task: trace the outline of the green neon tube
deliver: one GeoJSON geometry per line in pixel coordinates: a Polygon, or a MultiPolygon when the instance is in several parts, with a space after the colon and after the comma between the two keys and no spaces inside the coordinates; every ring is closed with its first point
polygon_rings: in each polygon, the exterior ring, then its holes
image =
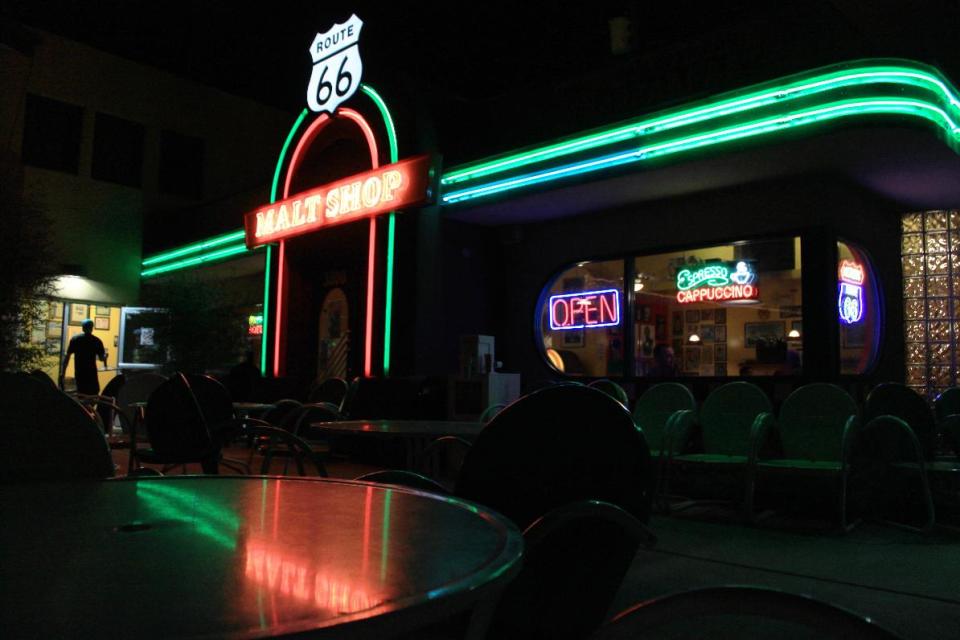
{"type": "Polygon", "coordinates": [[[140,275],[145,278],[183,269],[193,266],[204,264],[232,256],[253,251],[248,250],[245,244],[242,243],[237,245],[232,245],[219,250],[203,254],[190,258],[166,264],[142,271],[140,275]]]}
{"type": "MultiPolygon", "coordinates": [[[[388,376],[390,372],[391,350],[392,318],[394,272],[395,266],[395,211],[391,211],[388,215],[388,222],[385,297],[384,324],[384,344],[383,367],[384,376],[388,376]]],[[[388,138],[390,160],[393,164],[398,161],[398,146],[394,122],[385,102],[379,94],[369,85],[361,84],[361,89],[374,103],[380,112],[384,122],[388,138]]]]}
{"type": "Polygon", "coordinates": [[[804,75],[802,79],[794,80],[786,79],[767,84],[764,88],[747,93],[738,92],[731,97],[721,97],[699,105],[592,132],[538,148],[507,154],[454,169],[442,177],[441,184],[448,185],[474,180],[532,164],[647,135],[776,104],[783,104],[826,92],[875,85],[900,85],[894,90],[900,95],[904,88],[919,89],[938,99],[942,99],[953,108],[960,107],[955,91],[934,72],[920,66],[868,65],[848,69],[804,75]]]}
{"type": "Polygon", "coordinates": [[[952,138],[956,138],[960,133],[956,122],[941,107],[917,100],[875,98],[871,99],[842,101],[815,108],[784,114],[737,126],[725,127],[699,134],[681,137],[616,154],[569,165],[544,170],[474,187],[451,192],[443,196],[444,205],[504,192],[523,187],[630,163],[741,139],[845,117],[869,115],[902,115],[916,117],[932,122],[952,138]]]}
{"type": "Polygon", "coordinates": [[[276,202],[277,196],[277,190],[281,173],[285,158],[295,134],[308,114],[308,110],[304,109],[291,128],[280,152],[275,169],[271,190],[270,203],[276,202]]]}
{"type": "Polygon", "coordinates": [[[171,261],[177,258],[194,253],[198,253],[218,246],[244,239],[244,231],[240,230],[218,236],[195,243],[181,247],[177,249],[151,256],[141,261],[144,267],[171,261]]]}

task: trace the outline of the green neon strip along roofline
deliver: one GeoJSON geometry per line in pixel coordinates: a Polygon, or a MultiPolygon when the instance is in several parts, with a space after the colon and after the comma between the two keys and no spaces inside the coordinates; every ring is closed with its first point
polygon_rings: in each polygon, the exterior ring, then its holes
{"type": "Polygon", "coordinates": [[[204,240],[169,251],[151,256],[142,261],[142,266],[146,267],[171,261],[184,256],[207,251],[207,250],[244,239],[244,230],[239,230],[204,240]]]}
{"type": "MultiPolygon", "coordinates": [[[[388,377],[390,371],[391,361],[391,343],[395,247],[395,233],[396,211],[391,211],[388,215],[388,222],[385,295],[384,319],[383,374],[388,377]]],[[[390,157],[390,161],[394,163],[398,161],[398,143],[393,119],[385,102],[379,94],[369,85],[361,84],[361,90],[374,102],[382,116],[387,134],[390,157]]]]}
{"type": "Polygon", "coordinates": [[[943,109],[920,100],[875,99],[849,100],[763,119],[756,121],[665,141],[628,151],[523,175],[449,193],[443,196],[444,204],[450,204],[563,178],[713,145],[845,117],[864,115],[903,115],[917,117],[932,122],[953,137],[960,135],[960,127],[943,109]]]}
{"type": "Polygon", "coordinates": [[[942,103],[943,107],[955,113],[960,111],[960,102],[955,89],[934,70],[918,63],[903,61],[896,64],[879,64],[867,62],[854,66],[809,72],[756,87],[729,93],[699,104],[586,133],[539,147],[531,148],[454,168],[442,177],[441,183],[447,186],[468,182],[478,182],[484,178],[569,155],[669,131],[675,129],[773,106],[782,105],[787,108],[799,98],[820,99],[826,104],[837,100],[828,93],[838,91],[848,98],[853,91],[874,91],[884,87],[891,98],[903,97],[904,90],[920,91],[942,103]]]}
{"type": "Polygon", "coordinates": [[[822,122],[855,116],[897,115],[923,119],[936,125],[955,144],[960,136],[960,131],[955,120],[939,106],[918,100],[877,98],[871,99],[842,101],[815,108],[789,113],[735,126],[723,127],[694,135],[683,136],[631,150],[558,167],[554,167],[449,192],[442,196],[442,204],[452,204],[564,178],[700,148],[822,122]]]}
{"type": "Polygon", "coordinates": [[[142,271],[140,276],[146,278],[220,260],[225,258],[234,256],[245,253],[250,253],[245,244],[232,245],[218,250],[193,257],[165,264],[142,271]]]}

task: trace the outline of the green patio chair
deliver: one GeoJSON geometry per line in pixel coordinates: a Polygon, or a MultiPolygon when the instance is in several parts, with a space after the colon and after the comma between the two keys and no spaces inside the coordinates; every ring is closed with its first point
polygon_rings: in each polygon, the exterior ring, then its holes
{"type": "Polygon", "coordinates": [[[796,389],[783,403],[778,420],[767,420],[759,424],[752,443],[748,468],[746,507],[749,516],[753,521],[755,489],[757,485],[782,486],[785,478],[822,479],[836,484],[839,516],[841,528],[847,531],[847,490],[850,446],[859,422],[857,405],[847,392],[833,384],[813,383],[796,389]],[[770,441],[770,436],[778,436],[781,449],[779,456],[764,455],[763,444],[770,441]]]}
{"type": "MultiPolygon", "coordinates": [[[[881,462],[894,467],[892,476],[888,473],[885,480],[890,498],[901,498],[906,490],[902,482],[904,474],[919,479],[920,493],[913,501],[926,505],[931,499],[929,485],[931,481],[937,489],[935,493],[938,503],[953,510],[960,501],[960,491],[957,486],[960,475],[960,462],[954,457],[937,457],[938,442],[941,434],[957,454],[956,438],[960,433],[960,416],[947,413],[957,409],[957,394],[948,390],[936,399],[932,408],[926,399],[910,387],[897,383],[885,383],[876,386],[867,397],[864,419],[868,421],[878,416],[894,416],[904,422],[915,436],[915,440],[893,428],[886,430],[880,437],[886,442],[874,446],[883,457],[881,462]],[[900,482],[895,480],[899,472],[900,482]]],[[[933,526],[932,507],[925,510],[925,523],[915,528],[924,530],[933,526]]],[[[901,504],[897,510],[909,508],[910,504],[901,504]]]]}
{"type": "Polygon", "coordinates": [[[955,457],[960,458],[960,387],[951,387],[937,396],[934,401],[934,410],[939,432],[945,444],[952,452],[955,457]]]}
{"type": "Polygon", "coordinates": [[[652,457],[659,457],[666,448],[666,439],[670,423],[678,411],[686,410],[695,412],[697,407],[696,401],[689,389],[680,383],[666,382],[653,385],[638,398],[633,411],[634,421],[643,431],[648,443],[652,457]]]}
{"type": "Polygon", "coordinates": [[[663,480],[663,457],[667,448],[676,451],[682,450],[689,433],[674,433],[675,440],[668,440],[668,434],[672,434],[670,428],[678,414],[685,411],[695,414],[697,406],[696,400],[688,388],[679,383],[666,382],[653,385],[638,398],[633,411],[634,421],[642,430],[648,442],[651,458],[654,462],[656,478],[655,485],[655,497],[661,510],[665,510],[661,488],[663,480]]]}
{"type": "Polygon", "coordinates": [[[700,451],[685,451],[675,446],[669,447],[663,460],[662,494],[669,495],[671,477],[677,472],[682,475],[702,473],[720,474],[728,483],[731,479],[737,487],[735,491],[741,495],[741,507],[745,509],[746,470],[754,434],[760,431],[760,425],[763,421],[772,420],[772,404],[766,394],[757,386],[747,382],[739,381],[726,384],[712,391],[702,406],[698,416],[692,411],[683,411],[675,415],[670,424],[670,443],[679,445],[684,433],[700,433],[700,451]]]}

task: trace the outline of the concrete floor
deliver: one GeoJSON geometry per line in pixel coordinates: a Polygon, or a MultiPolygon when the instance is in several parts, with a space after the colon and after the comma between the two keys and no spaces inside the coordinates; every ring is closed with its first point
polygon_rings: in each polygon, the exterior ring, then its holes
{"type": "Polygon", "coordinates": [[[842,607],[868,617],[906,639],[960,639],[960,531],[941,527],[928,534],[909,532],[883,525],[863,524],[846,535],[826,531],[822,533],[798,533],[780,529],[748,527],[735,523],[733,516],[726,522],[711,522],[694,517],[654,517],[650,525],[659,537],[656,548],[639,552],[611,610],[616,613],[633,604],[657,596],[693,588],[720,585],[756,585],[807,595],[842,607]]]}

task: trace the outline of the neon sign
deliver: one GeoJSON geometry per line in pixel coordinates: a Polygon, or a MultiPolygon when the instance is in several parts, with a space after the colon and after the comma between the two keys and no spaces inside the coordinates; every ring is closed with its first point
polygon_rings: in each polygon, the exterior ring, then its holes
{"type": "Polygon", "coordinates": [[[307,90],[307,100],[309,108],[315,112],[326,112],[333,114],[337,107],[352,96],[360,86],[363,67],[359,52],[359,37],[363,22],[354,14],[344,23],[336,24],[324,33],[317,33],[309,49],[313,63],[313,67],[307,90]]]}
{"type": "Polygon", "coordinates": [[[422,155],[391,164],[307,191],[263,207],[245,215],[246,244],[249,248],[314,231],[322,227],[368,218],[386,212],[421,204],[427,201],[430,176],[430,158],[422,155]]]}
{"type": "Polygon", "coordinates": [[[746,261],[739,261],[734,265],[730,263],[712,263],[693,269],[683,269],[677,273],[677,302],[683,304],[702,302],[734,302],[758,299],[759,289],[755,282],[757,278],[756,273],[746,261]]]}
{"type": "Polygon", "coordinates": [[[263,336],[263,314],[257,314],[248,316],[248,336],[263,336]]]}
{"type": "Polygon", "coordinates": [[[615,289],[570,293],[551,296],[549,300],[550,316],[550,329],[555,330],[566,330],[603,327],[618,325],[620,320],[619,290],[615,289]]]}
{"type": "Polygon", "coordinates": [[[838,269],[839,285],[838,312],[840,320],[845,324],[854,324],[863,320],[864,310],[864,302],[863,285],[865,281],[865,270],[862,265],[850,260],[842,260],[838,269]]]}

